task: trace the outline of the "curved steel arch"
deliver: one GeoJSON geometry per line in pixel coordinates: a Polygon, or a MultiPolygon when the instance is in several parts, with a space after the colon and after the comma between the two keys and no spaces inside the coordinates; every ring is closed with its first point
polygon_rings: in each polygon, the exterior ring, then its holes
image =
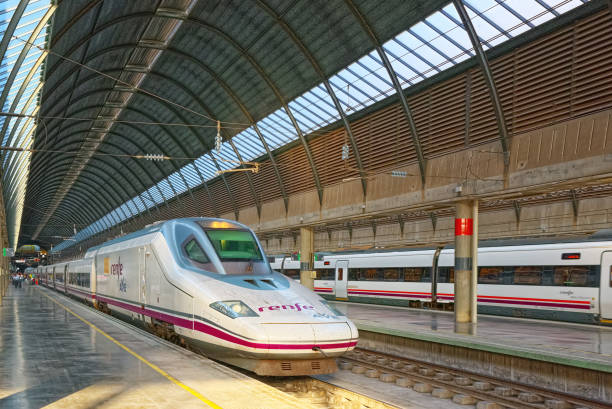
{"type": "MultiPolygon", "coordinates": [[[[139,176],[138,174],[134,173],[134,172],[131,168],[115,158],[112,159],[114,159],[120,164],[127,169],[134,179],[136,179],[145,189],[146,191],[146,186],[139,176]]],[[[140,195],[140,191],[132,184],[131,179],[127,178],[124,179],[128,182],[134,193],[134,195],[138,196],[140,195]]],[[[67,146],[80,143],[81,142],[76,140],[71,142],[66,142],[67,146]]],[[[129,142],[133,145],[137,147],[139,147],[139,145],[134,142],[130,140],[129,142]]],[[[147,171],[141,168],[142,169],[144,174],[148,175],[147,171]]],[[[120,148],[118,148],[119,150],[125,152],[126,154],[130,154],[125,151],[124,151],[120,148]]],[[[40,168],[43,169],[39,171],[49,171],[49,169],[44,169],[40,168]]],[[[165,199],[162,193],[162,197],[165,201],[165,199]]],[[[118,136],[122,136],[123,135],[117,134],[118,136]]],[[[148,210],[148,206],[145,205],[145,206],[148,210]]],[[[61,163],[62,166],[65,163],[61,163]]],[[[155,207],[157,208],[157,206],[155,203],[155,207]]],[[[111,145],[115,146],[114,144],[111,145]]],[[[64,162],[66,161],[65,159],[64,162]]],[[[143,203],[144,204],[144,200],[143,203]]]]}
{"type": "MultiPolygon", "coordinates": [[[[201,69],[206,72],[215,80],[237,105],[254,128],[269,158],[274,170],[285,205],[285,210],[288,210],[288,199],[276,161],[272,152],[249,111],[247,109],[244,104],[232,89],[219,77],[210,68],[194,57],[180,50],[167,47],[164,50],[178,55],[189,60],[197,65],[201,69]]],[[[133,48],[138,46],[137,42],[115,45],[99,50],[87,57],[87,62],[106,53],[126,48],[133,48]]],[[[70,77],[79,67],[75,67],[65,75],[63,79],[58,82],[61,84],[66,79],[70,77]]],[[[97,75],[92,75],[80,83],[79,86],[93,78],[97,78],[97,75]]],[[[55,100],[60,100],[70,93],[67,90],[55,100]]],[[[186,90],[190,89],[183,84],[175,80],[177,84],[181,84],[186,90]]],[[[148,74],[162,74],[150,70],[148,74]]],[[[207,112],[212,112],[209,108],[204,108],[207,112]]],[[[110,72],[115,70],[107,70],[106,73],[110,72]]],[[[122,71],[122,69],[118,69],[115,71],[122,71]]],[[[199,98],[195,100],[202,102],[199,98]]],[[[226,135],[226,139],[231,139],[226,135]]],[[[249,182],[252,187],[252,181],[249,182]]],[[[203,103],[199,103],[204,107],[203,103]]]]}
{"type": "MultiPolygon", "coordinates": [[[[195,63],[217,81],[228,95],[231,97],[248,119],[256,127],[250,114],[242,102],[233,91],[223,80],[217,77],[215,73],[206,66],[193,57],[181,51],[166,47],[165,51],[169,51],[175,53],[183,58],[187,58],[195,63]]],[[[191,92],[187,86],[172,78],[164,74],[149,70],[148,74],[160,76],[174,83],[180,89],[184,90],[189,95],[207,112],[212,112],[201,100],[191,92]]],[[[277,178],[286,207],[288,203],[288,199],[279,173],[273,156],[265,140],[257,128],[255,129],[258,134],[263,145],[267,152],[274,167],[277,178]]],[[[99,50],[88,57],[87,62],[106,53],[125,48],[133,48],[139,46],[136,42],[127,44],[115,45],[99,50]]],[[[251,179],[249,174],[247,175],[253,197],[259,212],[260,212],[261,206],[251,179]]],[[[77,85],[80,86],[86,82],[97,77],[97,75],[93,75],[86,78],[77,85]]],[[[87,96],[91,95],[94,91],[90,91],[80,96],[75,102],[87,96]]],[[[103,71],[106,73],[118,71],[123,71],[121,69],[103,71]]],[[[242,161],[240,154],[234,147],[237,157],[242,161]]],[[[69,92],[65,91],[58,99],[62,98],[69,92]]],[[[201,143],[204,148],[211,149],[205,143],[201,143]]],[[[227,135],[226,139],[231,140],[227,135]]],[[[229,197],[234,197],[231,193],[229,197]]],[[[68,74],[65,78],[69,78],[68,74]]],[[[138,95],[147,95],[143,94],[138,95]]]]}
{"type": "MultiPolygon", "coordinates": [[[[62,57],[69,57],[84,44],[102,31],[115,25],[131,19],[151,17],[155,16],[155,12],[138,12],[120,16],[106,22],[79,39],[69,48],[62,53],[62,57]]],[[[49,67],[46,73],[47,80],[63,63],[68,62],[65,58],[60,58],[54,65],[49,67]]],[[[78,21],[78,18],[63,26],[68,29],[78,21]]],[[[48,94],[43,94],[41,99],[46,100],[48,94]]],[[[58,39],[57,37],[53,45],[58,39]]]]}
{"type": "MultiPolygon", "coordinates": [[[[105,181],[102,176],[96,172],[87,172],[87,175],[83,175],[83,182],[90,181],[94,184],[84,183],[91,188],[88,193],[94,197],[99,198],[100,196],[96,190],[96,186],[103,189],[110,197],[114,196],[120,200],[122,200],[120,195],[114,190],[109,188],[107,189],[105,183],[100,184],[99,181],[105,181]]],[[[111,210],[101,209],[107,213],[105,214],[110,214],[118,208],[109,201],[104,198],[106,203],[111,210]]],[[[121,209],[121,211],[125,217],[126,220],[134,216],[130,208],[127,209],[130,210],[130,214],[129,218],[124,209],[121,209]]],[[[98,164],[93,166],[101,172],[106,170],[102,167],[98,167],[98,164]]],[[[102,162],[108,165],[105,161],[99,160],[102,162]]],[[[98,218],[104,217],[106,215],[104,214],[98,218]]],[[[122,189],[124,193],[128,193],[123,189],[122,189]]],[[[87,200],[87,198],[82,198],[83,200],[87,200]]],[[[67,197],[70,195],[66,195],[67,197]]]]}
{"type": "MultiPolygon", "coordinates": [[[[212,111],[187,87],[178,81],[170,77],[165,74],[154,71],[149,71],[148,74],[150,75],[159,77],[172,83],[188,95],[209,115],[214,116],[212,111]]],[[[246,173],[254,201],[256,205],[259,217],[261,211],[261,203],[257,194],[249,172],[246,173]]],[[[230,144],[240,162],[244,162],[240,153],[229,136],[223,132],[225,134],[225,138],[230,144]]],[[[211,149],[212,147],[208,146],[202,138],[199,138],[202,146],[206,149],[211,149]]],[[[206,183],[202,176],[198,169],[198,172],[203,182],[206,183]]]]}
{"type": "MultiPolygon", "coordinates": [[[[92,203],[86,201],[82,203],[75,201],[75,199],[71,197],[69,201],[75,204],[75,209],[74,214],[77,214],[79,216],[79,220],[86,220],[82,213],[84,211],[83,207],[88,207],[90,212],[94,213],[104,211],[104,207],[103,209],[98,202],[90,202],[92,203]]],[[[79,186],[78,188],[79,194],[79,198],[82,200],[86,198],[84,193],[80,192],[86,188],[79,186]]]]}
{"type": "MultiPolygon", "coordinates": [[[[291,121],[304,148],[311,168],[319,196],[320,203],[322,200],[322,189],[314,161],[306,140],[293,115],[280,91],[265,72],[254,60],[251,56],[238,46],[237,50],[242,50],[243,55],[247,57],[247,59],[254,67],[262,77],[281,103],[291,121]]],[[[132,18],[137,18],[149,16],[154,13],[133,13],[133,14],[122,16],[112,20],[102,25],[97,29],[88,35],[83,37],[78,41],[64,54],[70,55],[84,43],[101,31],[113,25],[132,18]]],[[[197,24],[205,24],[200,26],[207,28],[206,23],[196,19],[188,18],[183,21],[190,22],[194,22],[197,24]]],[[[229,36],[225,35],[225,40],[230,40],[230,44],[236,44],[229,36]]],[[[55,66],[49,70],[49,75],[55,70],[55,66]]],[[[218,78],[218,74],[214,74],[214,77],[218,78]]],[[[164,51],[170,51],[167,47],[164,51]]]]}
{"type": "Polygon", "coordinates": [[[349,122],[332,87],[316,59],[300,38],[296,35],[295,31],[283,20],[282,16],[278,15],[275,11],[262,0],[256,0],[256,4],[275,20],[276,24],[280,25],[284,32],[290,37],[310,63],[317,74],[323,83],[335,106],[340,116],[350,141],[355,156],[355,160],[360,174],[364,198],[367,196],[367,184],[366,173],[363,168],[363,166],[359,152],[357,142],[354,136],[349,122]]]}
{"type": "Polygon", "coordinates": [[[414,119],[406,97],[400,84],[396,74],[386,54],[378,37],[373,28],[368,22],[366,18],[352,0],[344,0],[346,4],[353,14],[363,29],[370,38],[376,49],[386,69],[388,74],[392,81],[410,127],[410,131],[414,148],[416,153],[421,176],[422,188],[425,189],[426,177],[426,160],[423,154],[420,140],[414,119]]]}
{"type": "MultiPolygon", "coordinates": [[[[81,207],[89,205],[94,207],[95,212],[92,212],[92,214],[99,212],[103,214],[103,216],[96,218],[99,219],[109,213],[101,204],[95,201],[87,201],[92,191],[96,193],[96,188],[100,188],[95,180],[89,176],[77,186],[75,186],[74,197],[70,196],[68,202],[73,204],[73,209],[58,209],[60,214],[65,212],[69,213],[72,211],[82,214],[85,210],[81,207]]],[[[113,205],[105,198],[101,196],[107,207],[111,207],[113,205]]],[[[111,215],[113,220],[116,220],[114,215],[111,215]]],[[[103,190],[107,192],[107,188],[103,190]]]]}
{"type": "MultiPolygon", "coordinates": [[[[82,176],[88,180],[91,180],[90,174],[95,176],[99,179],[103,181],[105,180],[96,172],[99,171],[103,174],[108,176],[106,172],[107,170],[95,164],[91,167],[97,171],[95,171],[87,172],[90,173],[82,176]]],[[[61,182],[62,174],[58,173],[52,177],[51,181],[47,182],[51,185],[56,185],[56,179],[59,179],[60,184],[61,182]]],[[[106,197],[98,195],[97,197],[102,199],[111,209],[107,213],[111,212],[116,209],[112,207],[113,205],[106,198],[106,197]]],[[[115,196],[111,193],[114,191],[110,190],[111,194],[103,182],[103,184],[97,187],[103,189],[110,197],[115,196]]],[[[127,196],[129,196],[129,194],[123,187],[122,183],[117,183],[117,187],[127,196]]],[[[121,200],[121,196],[116,193],[116,197],[119,197],[119,200],[121,200]]],[[[122,177],[130,184],[131,184],[126,177],[122,177]]],[[[87,200],[87,197],[82,197],[81,200],[87,200]]],[[[76,182],[72,187],[79,186],[76,182]]],[[[110,177],[118,182],[121,182],[112,177],[110,177]]],[[[40,199],[45,200],[45,196],[40,199]]],[[[107,211],[103,208],[102,209],[103,211],[107,211]]],[[[70,197],[67,194],[66,197],[70,197]]],[[[96,160],[101,160],[96,158],[96,160]]],[[[93,190],[95,193],[95,188],[93,190]]]]}
{"type": "MultiPolygon", "coordinates": [[[[124,168],[130,173],[132,178],[139,182],[142,187],[146,190],[146,186],[138,174],[134,172],[131,168],[124,163],[113,157],[109,156],[108,158],[111,158],[124,168]]],[[[136,188],[132,182],[132,179],[126,177],[122,175],[129,185],[134,193],[134,196],[138,196],[148,213],[150,214],[149,206],[145,203],[141,196],[140,190],[136,188]]],[[[111,143],[107,143],[107,145],[112,145],[116,149],[127,154],[130,154],[126,151],[125,151],[120,147],[111,143]]],[[[68,158],[63,160],[64,161],[56,166],[63,166],[65,162],[71,160],[68,158]]],[[[79,144],[81,141],[73,141],[72,143],[68,143],[68,145],[73,144],[79,144]]],[[[160,210],[155,202],[153,202],[156,209],[159,213],[160,210]]],[[[139,165],[144,174],[148,175],[148,173],[139,165]]],[[[132,144],[137,147],[139,146],[136,143],[129,141],[132,144]]],[[[125,196],[130,196],[130,199],[133,199],[127,191],[125,196]]],[[[41,171],[50,171],[50,169],[45,169],[41,171]]],[[[119,184],[120,188],[124,189],[121,184],[119,184]]],[[[58,176],[61,176],[61,173],[57,172],[58,176]]],[[[116,179],[116,178],[111,176],[111,179],[116,179]]],[[[165,199],[162,193],[162,197],[165,201],[165,199]]],[[[117,207],[121,206],[121,202],[117,207]]],[[[118,134],[116,135],[123,136],[118,134]]]]}
{"type": "MultiPolygon", "coordinates": [[[[320,205],[323,200],[323,191],[315,164],[308,143],[305,138],[286,101],[278,88],[267,73],[263,69],[252,57],[248,52],[240,47],[232,38],[215,27],[211,26],[207,23],[195,18],[189,17],[184,21],[194,23],[204,28],[221,36],[227,41],[252,65],[275,95],[281,104],[287,115],[290,119],[294,127],[304,149],[312,171],[319,198],[320,205]]],[[[219,76],[215,72],[215,78],[219,76]]]]}
{"type": "MultiPolygon", "coordinates": [[[[88,200],[92,194],[100,193],[95,189],[101,189],[98,180],[102,178],[96,173],[91,172],[82,179],[80,184],[74,186],[74,192],[69,196],[67,196],[67,203],[75,209],[61,207],[57,209],[57,214],[64,214],[73,211],[82,213],[83,211],[82,207],[86,204],[94,204],[98,202],[89,200],[88,200]],[[94,174],[99,179],[93,178],[94,174]]],[[[93,221],[89,222],[88,226],[110,213],[112,221],[116,224],[120,222],[111,212],[114,210],[113,205],[104,196],[96,195],[105,202],[106,207],[101,206],[96,206],[95,210],[90,212],[92,215],[99,214],[103,215],[95,218],[93,221]],[[108,211],[109,208],[113,210],[108,211]]],[[[102,186],[102,189],[108,194],[109,190],[102,186]]],[[[126,219],[127,215],[123,212],[126,219]]]]}
{"type": "MultiPolygon", "coordinates": [[[[80,144],[83,140],[77,140],[67,141],[68,137],[86,132],[85,130],[79,130],[64,136],[65,143],[56,144],[56,149],[62,148],[65,146],[80,144]]],[[[123,123],[120,125],[125,125],[140,134],[143,135],[145,139],[149,141],[162,152],[166,153],[158,144],[155,140],[149,137],[147,133],[132,125],[123,123]]],[[[44,171],[43,167],[46,163],[45,158],[53,155],[52,153],[44,152],[45,157],[41,158],[35,165],[35,172],[38,172],[39,170],[44,171]]],[[[163,179],[165,173],[159,166],[157,163],[153,162],[153,166],[155,166],[163,179]]],[[[74,113],[79,113],[91,109],[96,106],[88,106],[82,108],[74,113]]],[[[144,152],[141,146],[128,138],[131,144],[132,144],[144,152]]],[[[124,109],[142,113],[134,108],[127,107],[124,109]]],[[[159,192],[167,205],[167,201],[163,193],[159,192]]],[[[171,135],[167,136],[176,143],[175,138],[171,135]]],[[[80,123],[76,122],[69,126],[75,126],[80,123]]],[[[170,184],[174,192],[175,191],[174,187],[170,184]]],[[[100,90],[97,92],[104,92],[105,90],[100,90]]],[[[118,133],[114,133],[118,136],[122,136],[118,133]]],[[[87,96],[91,95],[93,92],[87,94],[87,96]]],[[[136,189],[134,193],[139,193],[136,189]]],[[[174,169],[177,169],[176,165],[174,169]]]]}
{"type": "MultiPolygon", "coordinates": [[[[88,207],[90,212],[94,213],[100,211],[100,208],[93,205],[93,204],[85,202],[87,203],[84,206],[88,207]]],[[[68,203],[72,203],[72,205],[78,208],[78,207],[82,205],[73,198],[69,198],[68,203]]],[[[64,216],[67,211],[66,211],[63,210],[59,213],[64,216]]],[[[83,187],[79,187],[79,191],[84,190],[83,187]]],[[[106,227],[110,225],[106,222],[105,221],[106,227]]]]}
{"type": "MultiPolygon", "coordinates": [[[[152,97],[146,94],[139,94],[137,95],[143,95],[158,103],[163,107],[185,122],[184,118],[172,108],[152,97]]],[[[238,217],[238,212],[234,197],[223,173],[221,176],[230,197],[237,219],[238,217]]],[[[77,102],[98,92],[108,92],[108,87],[103,89],[95,90],[91,90],[75,99],[73,102],[77,102]]],[[[176,137],[166,129],[162,127],[167,136],[186,154],[186,151],[178,141],[176,137]]],[[[153,121],[153,119],[146,114],[132,107],[127,106],[122,109],[137,112],[149,119],[153,121]]],[[[175,164],[175,171],[179,172],[179,173],[191,195],[193,196],[191,189],[177,166],[175,164]]],[[[180,203],[182,203],[180,198],[170,180],[168,178],[168,182],[180,203]]],[[[210,156],[218,170],[221,170],[215,158],[210,156]]],[[[166,152],[156,144],[153,139],[147,138],[163,152],[166,152]]],[[[72,114],[74,114],[83,110],[94,108],[92,107],[87,107],[72,114]]],[[[44,166],[44,160],[41,159],[40,166],[44,166]]],[[[194,134],[198,140],[202,139],[196,134],[194,134]]],[[[163,193],[161,194],[165,202],[167,202],[163,193]]],[[[162,179],[166,172],[159,172],[162,174],[162,179]]],[[[88,80],[95,77],[96,76],[90,76],[88,80]]],[[[206,146],[202,141],[202,146],[206,148],[206,146]]],[[[129,125],[124,123],[123,123],[120,125],[129,125]]],[[[55,134],[51,139],[55,139],[55,134]]],[[[87,131],[78,131],[82,133],[87,131]]]]}

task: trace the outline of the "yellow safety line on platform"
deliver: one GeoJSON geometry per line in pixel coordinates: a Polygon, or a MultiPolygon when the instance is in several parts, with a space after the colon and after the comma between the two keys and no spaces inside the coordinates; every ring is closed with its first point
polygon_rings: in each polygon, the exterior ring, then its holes
{"type": "Polygon", "coordinates": [[[222,409],[220,406],[209,400],[201,394],[190,387],[184,384],[154,364],[146,360],[145,358],[133,351],[99,328],[67,307],[45,294],[42,294],[56,304],[63,308],[71,314],[97,331],[111,341],[138,359],[169,380],[190,393],[210,407],[214,409],[222,409]]]}

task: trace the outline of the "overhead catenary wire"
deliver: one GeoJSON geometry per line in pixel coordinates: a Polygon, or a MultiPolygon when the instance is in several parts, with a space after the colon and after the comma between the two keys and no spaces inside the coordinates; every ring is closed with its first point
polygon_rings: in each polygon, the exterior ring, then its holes
{"type": "MultiPolygon", "coordinates": [[[[187,126],[200,127],[204,128],[209,126],[204,125],[200,126],[196,125],[178,124],[175,126],[187,126]]],[[[192,160],[197,158],[171,158],[173,159],[192,160]]],[[[323,132],[312,131],[312,135],[323,134],[323,132]]],[[[127,156],[138,157],[138,155],[112,155],[115,156],[127,156]]],[[[158,123],[160,124],[153,123],[149,123],[147,124],[156,125],[167,125],[169,124],[164,124],[158,123]]],[[[94,119],[84,119],[87,120],[96,120],[94,119]]],[[[441,176],[433,176],[436,177],[443,177],[441,176]]],[[[209,127],[214,127],[214,125],[213,125],[209,127]]],[[[120,121],[114,121],[117,122],[122,122],[120,121]]],[[[236,128],[230,128],[233,129],[238,129],[236,128]]]]}
{"type": "Polygon", "coordinates": [[[219,121],[226,124],[235,125],[251,126],[247,123],[223,121],[218,120],[220,119],[213,118],[207,115],[170,100],[155,93],[135,86],[118,78],[103,72],[73,59],[65,56],[50,49],[46,49],[42,46],[38,45],[33,42],[24,39],[17,35],[12,35],[12,38],[34,47],[38,49],[42,52],[51,54],[59,58],[93,72],[99,75],[110,79],[125,86],[134,91],[143,93],[186,111],[214,122],[219,121]]]}
{"type": "MultiPolygon", "coordinates": [[[[121,123],[139,125],[164,126],[175,127],[200,128],[207,128],[216,129],[217,125],[192,124],[172,122],[155,122],[145,121],[123,120],[117,120],[113,119],[113,123],[121,123]]],[[[73,121],[103,121],[108,119],[102,118],[89,118],[75,117],[53,116],[22,114],[18,114],[7,112],[0,112],[0,116],[12,118],[23,118],[44,119],[48,119],[50,120],[55,119],[73,121]]],[[[243,127],[235,127],[221,126],[221,129],[242,131],[246,128],[243,127]]]]}

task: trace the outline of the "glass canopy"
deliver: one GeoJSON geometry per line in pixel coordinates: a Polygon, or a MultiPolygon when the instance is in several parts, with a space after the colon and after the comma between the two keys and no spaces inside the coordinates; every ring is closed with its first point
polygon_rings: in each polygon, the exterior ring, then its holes
{"type": "MultiPolygon", "coordinates": [[[[284,108],[280,108],[252,126],[245,129],[232,138],[233,148],[229,142],[223,143],[219,152],[213,151],[200,157],[77,233],[74,237],[59,244],[53,251],[60,251],[154,207],[186,191],[187,187],[194,188],[216,177],[218,170],[233,168],[238,160],[237,152],[243,161],[250,161],[265,154],[262,137],[272,151],[299,138],[298,133],[284,108]]],[[[474,51],[454,5],[450,3],[443,8],[402,32],[384,44],[383,48],[403,88],[408,88],[461,62],[474,56],[474,51]]],[[[581,0],[463,0],[484,50],[497,46],[588,1],[581,0]]],[[[329,82],[348,116],[393,95],[396,91],[380,58],[375,49],[330,77],[329,82]]],[[[305,134],[310,134],[340,119],[340,115],[324,85],[319,84],[288,103],[288,107],[295,118],[300,131],[305,134]]],[[[26,129],[19,134],[21,143],[28,143],[27,136],[32,133],[26,129]]]]}

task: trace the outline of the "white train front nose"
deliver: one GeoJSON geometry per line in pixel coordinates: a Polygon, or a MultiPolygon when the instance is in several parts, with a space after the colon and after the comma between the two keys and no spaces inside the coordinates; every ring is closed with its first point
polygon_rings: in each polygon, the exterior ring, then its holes
{"type": "Polygon", "coordinates": [[[323,356],[332,357],[337,356],[353,348],[356,344],[356,334],[352,334],[351,327],[345,322],[337,322],[333,323],[266,323],[261,325],[268,338],[269,351],[270,355],[280,354],[284,356],[290,356],[304,358],[319,358],[323,356]]]}

